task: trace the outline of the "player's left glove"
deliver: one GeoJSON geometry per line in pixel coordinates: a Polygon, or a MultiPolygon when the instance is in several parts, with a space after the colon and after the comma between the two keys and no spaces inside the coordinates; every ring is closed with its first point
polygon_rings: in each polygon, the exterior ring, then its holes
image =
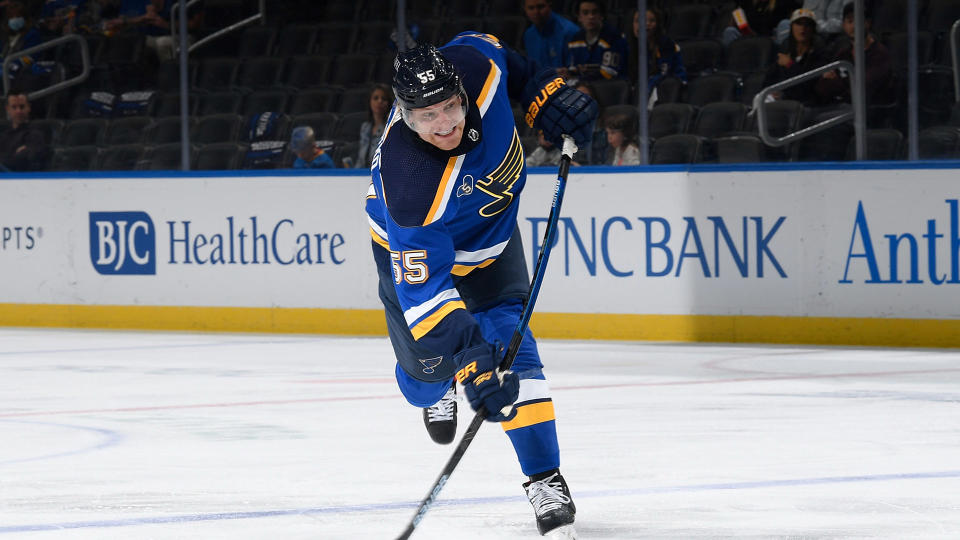
{"type": "Polygon", "coordinates": [[[546,139],[558,147],[563,145],[562,135],[566,134],[572,136],[578,146],[584,147],[591,141],[594,125],[598,115],[598,104],[593,98],[567,85],[552,67],[540,71],[534,78],[529,81],[525,90],[525,101],[528,105],[525,120],[530,127],[541,129],[546,139]]]}
{"type": "Polygon", "coordinates": [[[478,412],[482,407],[486,412],[485,420],[497,422],[508,421],[516,415],[516,410],[512,407],[505,409],[513,404],[519,396],[519,376],[511,371],[497,372],[499,347],[484,344],[463,351],[458,359],[458,365],[464,366],[456,373],[456,380],[463,385],[466,396],[473,410],[478,412]]]}

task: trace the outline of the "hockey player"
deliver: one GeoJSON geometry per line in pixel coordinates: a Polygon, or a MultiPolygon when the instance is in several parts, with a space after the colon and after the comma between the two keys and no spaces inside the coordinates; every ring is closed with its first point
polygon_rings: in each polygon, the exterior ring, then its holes
{"type": "Polygon", "coordinates": [[[564,133],[585,144],[590,138],[597,113],[596,101],[564,83],[552,67],[538,72],[534,65],[490,35],[466,32],[439,49],[426,44],[398,54],[393,82],[396,101],[371,165],[372,181],[366,204],[388,329],[397,360],[395,372],[400,390],[410,404],[422,408],[428,434],[438,443],[450,443],[456,435],[456,383],[461,384],[472,409],[488,411],[486,420],[500,422],[515,449],[522,472],[530,478],[523,486],[535,511],[539,532],[558,538],[573,538],[574,504],[559,468],[559,454],[553,405],[532,334],[528,329],[511,371],[497,373],[497,366],[519,318],[530,283],[517,223],[518,198],[527,178],[521,145],[509,98],[520,99],[527,107],[526,120],[558,145],[564,133]]]}

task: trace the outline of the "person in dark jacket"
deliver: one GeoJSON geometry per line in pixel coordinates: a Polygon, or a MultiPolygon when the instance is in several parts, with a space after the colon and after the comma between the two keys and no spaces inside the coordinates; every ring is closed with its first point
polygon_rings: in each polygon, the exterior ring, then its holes
{"type": "MultiPolygon", "coordinates": [[[[813,11],[805,9],[797,9],[790,16],[790,34],[781,47],[776,61],[767,72],[764,83],[765,87],[804,73],[824,65],[827,61],[824,43],[817,33],[816,16],[813,11]]],[[[774,94],[777,99],[795,100],[807,104],[813,104],[816,100],[815,87],[818,79],[813,79],[774,94]]]]}
{"type": "MultiPolygon", "coordinates": [[[[687,74],[679,45],[665,33],[663,12],[653,9],[647,9],[645,20],[647,34],[648,76],[648,92],[652,91],[660,81],[669,76],[674,76],[687,84],[687,74]]],[[[633,10],[633,32],[629,43],[630,47],[629,74],[630,80],[634,82],[638,81],[639,28],[640,20],[639,11],[633,10]]]]}
{"type": "Polygon", "coordinates": [[[8,119],[11,123],[11,128],[7,131],[0,134],[0,163],[6,171],[38,171],[44,168],[49,149],[42,132],[29,125],[30,106],[27,96],[21,93],[11,93],[6,100],[6,111],[8,119]]]}
{"type": "MultiPolygon", "coordinates": [[[[864,42],[865,97],[867,105],[888,103],[893,99],[892,86],[892,70],[889,50],[871,33],[872,19],[870,8],[864,8],[864,42]]],[[[826,72],[817,83],[816,92],[821,101],[826,103],[851,102],[849,78],[849,74],[841,70],[826,72]]],[[[843,12],[843,30],[849,39],[832,60],[844,60],[854,63],[854,51],[852,45],[855,38],[854,4],[847,4],[843,12]]]]}

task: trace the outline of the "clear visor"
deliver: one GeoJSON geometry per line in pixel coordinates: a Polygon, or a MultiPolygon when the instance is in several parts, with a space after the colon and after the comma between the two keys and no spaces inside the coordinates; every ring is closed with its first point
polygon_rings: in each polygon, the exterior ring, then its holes
{"type": "Polygon", "coordinates": [[[451,132],[465,118],[467,110],[467,101],[462,91],[444,101],[428,107],[412,109],[401,107],[402,118],[408,127],[419,134],[434,134],[445,135],[451,132]]]}

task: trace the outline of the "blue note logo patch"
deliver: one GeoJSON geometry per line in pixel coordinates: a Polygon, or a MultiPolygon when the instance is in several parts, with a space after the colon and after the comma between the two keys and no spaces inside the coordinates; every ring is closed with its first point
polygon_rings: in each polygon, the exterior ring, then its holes
{"type": "Polygon", "coordinates": [[[89,212],[90,253],[92,265],[98,273],[106,275],[156,275],[156,235],[154,225],[148,214],[140,211],[128,212],[89,212]]]}
{"type": "Polygon", "coordinates": [[[419,362],[424,366],[423,373],[428,374],[432,374],[435,372],[435,368],[439,366],[442,362],[443,358],[444,357],[441,356],[428,359],[418,359],[419,362]]]}

